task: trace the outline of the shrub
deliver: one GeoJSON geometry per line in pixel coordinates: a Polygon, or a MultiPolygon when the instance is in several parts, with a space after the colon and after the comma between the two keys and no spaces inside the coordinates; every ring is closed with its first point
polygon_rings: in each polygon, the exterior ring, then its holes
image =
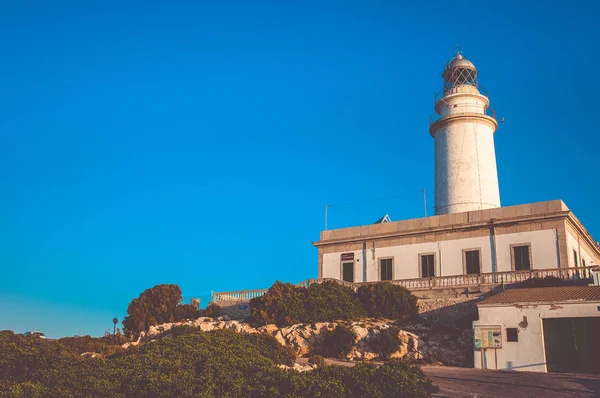
{"type": "Polygon", "coordinates": [[[129,305],[127,311],[128,315],[123,321],[124,328],[128,335],[137,334],[142,331],[146,330],[151,326],[175,321],[175,310],[182,297],[179,286],[172,284],[160,284],[148,289],[141,293],[139,297],[133,300],[129,305]]]}
{"type": "Polygon", "coordinates": [[[195,319],[199,318],[200,314],[199,310],[195,307],[190,304],[179,304],[175,307],[174,314],[175,321],[178,321],[190,319],[195,319]]]}
{"type": "Polygon", "coordinates": [[[343,358],[351,351],[354,346],[356,339],[356,335],[352,329],[344,325],[338,325],[335,329],[328,331],[322,333],[322,339],[319,350],[325,357],[343,358]]]}
{"type": "Polygon", "coordinates": [[[359,301],[351,288],[332,281],[327,281],[323,283],[312,284],[307,288],[306,303],[306,312],[303,321],[308,323],[315,322],[329,322],[339,320],[350,320],[364,317],[365,313],[359,301]]]}
{"type": "Polygon", "coordinates": [[[197,327],[190,325],[176,325],[171,328],[171,333],[173,337],[177,337],[199,332],[199,330],[197,327]]]}
{"type": "Polygon", "coordinates": [[[293,324],[302,322],[306,318],[305,311],[307,288],[298,288],[289,283],[275,282],[267,292],[263,296],[250,300],[251,314],[251,322],[256,325],[275,324],[279,326],[288,326],[293,324]]]}
{"type": "Polygon", "coordinates": [[[291,367],[294,364],[297,357],[296,351],[291,346],[283,346],[272,336],[262,333],[255,333],[249,335],[247,338],[251,344],[255,345],[261,354],[263,356],[270,359],[277,364],[283,364],[291,367]]]}
{"type": "Polygon", "coordinates": [[[75,353],[80,355],[85,352],[93,352],[109,356],[123,350],[120,346],[122,344],[126,341],[122,334],[113,335],[105,334],[105,336],[100,338],[94,338],[90,336],[68,337],[62,338],[58,340],[60,344],[70,349],[75,353]]]}
{"type": "Polygon", "coordinates": [[[215,397],[284,397],[359,397],[368,396],[378,398],[391,396],[428,397],[436,390],[418,368],[397,362],[391,362],[379,367],[371,365],[358,365],[353,368],[328,366],[302,373],[280,370],[277,365],[289,360],[272,351],[282,349],[271,337],[236,333],[228,330],[217,330],[209,332],[191,334],[130,348],[119,354],[103,360],[82,360],[58,342],[39,339],[27,339],[9,332],[0,332],[0,396],[15,397],[172,397],[215,397]]]}
{"type": "Polygon", "coordinates": [[[552,287],[569,286],[573,284],[571,281],[565,280],[557,277],[551,276],[546,277],[542,278],[535,277],[524,281],[517,284],[516,288],[529,288],[552,287]]]}
{"type": "Polygon", "coordinates": [[[218,305],[214,303],[210,303],[204,310],[203,312],[203,316],[213,318],[218,318],[222,313],[221,309],[218,305]]]}
{"type": "Polygon", "coordinates": [[[307,288],[294,286],[288,283],[277,282],[261,297],[251,300],[251,322],[257,326],[269,324],[275,324],[281,327],[299,323],[329,322],[336,320],[347,320],[359,318],[365,315],[360,303],[354,295],[352,289],[337,283],[328,281],[320,284],[312,284],[307,288]]]}
{"type": "Polygon", "coordinates": [[[417,298],[411,294],[409,290],[403,287],[387,282],[379,282],[377,283],[364,285],[359,287],[357,294],[358,299],[369,317],[383,317],[391,319],[400,319],[409,316],[418,314],[417,298]]]}
{"type": "Polygon", "coordinates": [[[369,343],[370,347],[374,349],[375,352],[379,353],[382,357],[387,358],[393,353],[398,351],[401,345],[401,340],[399,336],[400,331],[401,330],[394,326],[388,327],[390,328],[380,330],[378,334],[374,336],[372,340],[369,343]]]}
{"type": "Polygon", "coordinates": [[[309,359],[308,363],[317,367],[321,367],[325,366],[325,360],[322,356],[318,355],[311,355],[309,358],[309,359]]]}

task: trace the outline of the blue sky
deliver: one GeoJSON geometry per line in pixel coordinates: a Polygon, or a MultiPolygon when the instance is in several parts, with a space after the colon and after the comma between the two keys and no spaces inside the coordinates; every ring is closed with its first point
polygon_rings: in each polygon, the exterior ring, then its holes
{"type": "Polygon", "coordinates": [[[324,203],[332,203],[328,225],[333,228],[369,223],[388,212],[393,220],[420,217],[424,211],[420,193],[350,206],[335,205],[427,189],[429,214],[433,213],[433,142],[428,133],[428,119],[433,110],[433,94],[442,87],[440,72],[458,44],[480,70],[480,82],[506,121],[495,135],[502,205],[510,205],[562,198],[596,238],[600,240],[600,221],[597,210],[597,125],[599,9],[592,3],[569,2],[539,8],[532,2],[475,3],[459,6],[444,2],[227,1],[101,2],[2,2],[0,12],[0,329],[45,331],[48,335],[99,334],[112,327],[112,316],[123,317],[129,302],[145,289],[160,283],[179,283],[185,298],[201,297],[204,305],[211,291],[268,287],[276,280],[298,282],[317,275],[317,251],[311,245],[323,227],[324,203]]]}

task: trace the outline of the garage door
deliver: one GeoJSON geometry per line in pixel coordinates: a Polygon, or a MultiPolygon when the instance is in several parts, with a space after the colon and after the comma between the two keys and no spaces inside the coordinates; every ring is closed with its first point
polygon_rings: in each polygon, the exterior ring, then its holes
{"type": "Polygon", "coordinates": [[[544,341],[547,370],[551,372],[600,373],[600,318],[557,318],[543,320],[544,341]]]}

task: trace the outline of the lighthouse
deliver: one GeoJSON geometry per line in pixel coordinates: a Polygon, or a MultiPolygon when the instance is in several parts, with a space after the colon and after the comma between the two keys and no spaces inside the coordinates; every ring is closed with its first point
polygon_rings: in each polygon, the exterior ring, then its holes
{"type": "Polygon", "coordinates": [[[436,95],[435,112],[430,121],[430,134],[434,138],[435,154],[435,214],[438,215],[488,209],[500,207],[500,200],[494,141],[494,134],[498,126],[487,95],[478,85],[478,72],[473,63],[466,59],[458,50],[456,54],[446,65],[442,73],[444,87],[440,94],[436,95]]]}

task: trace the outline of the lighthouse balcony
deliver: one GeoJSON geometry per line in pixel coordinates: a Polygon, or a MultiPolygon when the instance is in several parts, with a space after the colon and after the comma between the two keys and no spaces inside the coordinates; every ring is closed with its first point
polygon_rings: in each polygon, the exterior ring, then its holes
{"type": "Polygon", "coordinates": [[[480,107],[476,107],[470,104],[455,104],[456,108],[453,108],[451,112],[442,112],[442,115],[435,112],[431,114],[429,120],[430,126],[438,122],[440,119],[450,117],[467,116],[475,114],[479,114],[487,116],[492,118],[496,121],[496,109],[493,107],[482,108],[480,107]]]}

